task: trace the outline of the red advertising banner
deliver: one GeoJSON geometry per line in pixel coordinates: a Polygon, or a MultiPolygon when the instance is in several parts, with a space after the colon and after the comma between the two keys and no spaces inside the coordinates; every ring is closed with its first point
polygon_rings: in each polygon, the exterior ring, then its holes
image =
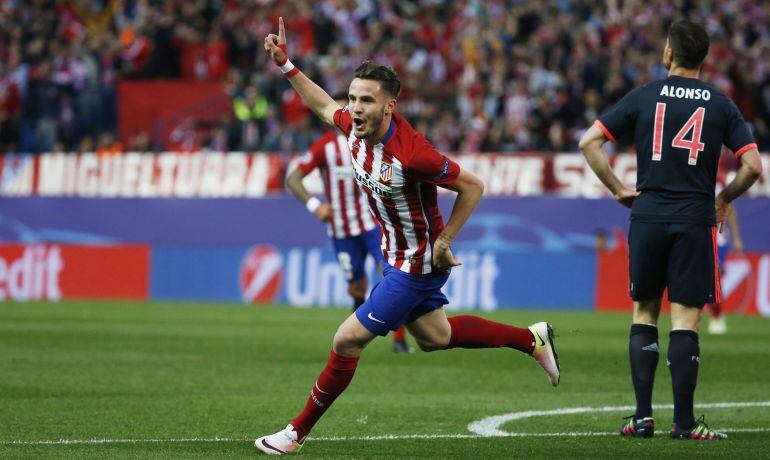
{"type": "Polygon", "coordinates": [[[224,85],[220,83],[197,82],[159,81],[138,82],[134,81],[125,81],[118,85],[118,113],[120,132],[125,145],[129,145],[128,140],[138,133],[144,132],[157,136],[165,141],[170,139],[171,132],[193,120],[197,123],[218,121],[220,116],[232,110],[232,101],[225,91],[224,85]]]}
{"type": "Polygon", "coordinates": [[[50,244],[27,244],[0,245],[0,300],[17,300],[114,299],[147,300],[149,292],[150,247],[145,245],[87,246],[50,244]]]}
{"type": "MultiPolygon", "coordinates": [[[[770,253],[749,253],[740,255],[729,255],[723,265],[721,280],[722,290],[724,299],[723,310],[728,313],[735,313],[770,316],[770,253]]],[[[632,303],[629,296],[628,255],[623,250],[600,253],[597,260],[597,278],[596,295],[597,309],[605,311],[631,311],[632,303]]],[[[669,307],[664,295],[663,311],[668,311],[669,307]]]]}
{"type": "MultiPolygon", "coordinates": [[[[178,198],[248,198],[264,196],[283,191],[283,182],[290,156],[270,153],[218,152],[200,152],[188,153],[164,152],[159,154],[130,152],[116,155],[102,156],[92,153],[72,154],[6,155],[0,162],[0,196],[95,197],[178,198]]],[[[464,168],[479,176],[486,184],[486,196],[533,196],[552,194],[562,197],[583,197],[590,198],[609,197],[608,193],[580,154],[570,153],[551,155],[531,152],[514,154],[476,153],[451,155],[464,168]]],[[[634,187],[636,179],[636,157],[632,154],[616,154],[609,159],[613,170],[626,185],[634,187]]],[[[770,197],[770,155],[763,154],[763,176],[747,193],[747,197],[770,197]]],[[[319,176],[309,181],[308,188],[311,193],[320,193],[321,181],[319,176]]],[[[735,173],[722,169],[718,179],[720,186],[735,173]]]]}

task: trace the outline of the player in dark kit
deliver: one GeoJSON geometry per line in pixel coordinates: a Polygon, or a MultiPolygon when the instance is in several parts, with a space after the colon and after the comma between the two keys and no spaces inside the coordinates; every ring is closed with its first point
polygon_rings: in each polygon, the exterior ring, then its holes
{"type": "Polygon", "coordinates": [[[671,373],[674,399],[674,418],[670,436],[679,439],[724,439],[726,435],[711,430],[701,418],[694,420],[693,400],[700,360],[698,334],[701,309],[704,304],[721,301],[717,260],[716,225],[721,226],[730,210],[730,203],[748,189],[761,175],[761,160],[751,134],[738,109],[723,93],[699,80],[700,67],[708,52],[709,38],[703,27],[688,21],[677,21],[670,27],[662,61],[669,71],[667,78],[633,90],[597,120],[580,141],[580,148],[593,171],[621,204],[631,208],[631,222],[629,234],[630,264],[630,292],[634,305],[629,348],[632,380],[637,402],[636,411],[620,429],[622,436],[651,437],[654,432],[651,401],[654,377],[659,355],[657,323],[664,289],[668,288],[672,324],[667,359],[671,373]],[[637,154],[638,171],[636,190],[625,187],[612,171],[602,147],[606,140],[612,141],[627,133],[633,133],[637,154]],[[740,158],[741,166],[735,178],[715,197],[717,167],[723,143],[740,158]]]}

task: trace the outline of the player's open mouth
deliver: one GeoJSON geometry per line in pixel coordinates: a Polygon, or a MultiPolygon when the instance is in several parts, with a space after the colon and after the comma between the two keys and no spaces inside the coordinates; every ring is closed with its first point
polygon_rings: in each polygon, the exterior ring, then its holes
{"type": "Polygon", "coordinates": [[[359,129],[362,128],[365,123],[365,120],[361,118],[354,117],[353,120],[354,126],[359,129]]]}

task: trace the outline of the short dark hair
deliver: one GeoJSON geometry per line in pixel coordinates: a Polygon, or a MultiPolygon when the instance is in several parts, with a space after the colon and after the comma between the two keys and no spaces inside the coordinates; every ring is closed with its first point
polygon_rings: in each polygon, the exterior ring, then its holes
{"type": "Polygon", "coordinates": [[[375,62],[366,60],[354,71],[353,78],[365,79],[379,81],[383,89],[395,98],[398,97],[400,90],[400,82],[398,76],[392,67],[379,64],[375,62]]]}
{"type": "Polygon", "coordinates": [[[707,55],[710,43],[708,35],[705,29],[697,23],[685,20],[680,20],[675,22],[670,26],[668,35],[669,45],[673,52],[677,64],[688,69],[698,69],[707,55]]]}

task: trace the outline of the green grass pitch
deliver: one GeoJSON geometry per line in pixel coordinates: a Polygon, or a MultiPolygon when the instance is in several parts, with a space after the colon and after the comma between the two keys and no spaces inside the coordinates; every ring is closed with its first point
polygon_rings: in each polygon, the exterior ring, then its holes
{"type": "MultiPolygon", "coordinates": [[[[254,437],[281,429],[303,406],[313,382],[328,357],[332,335],[349,310],[145,303],[5,303],[0,303],[0,458],[241,458],[261,456],[252,445],[254,437]]],[[[698,409],[713,428],[733,429],[728,440],[716,443],[669,440],[663,432],[651,440],[622,439],[614,433],[629,410],[536,416],[501,424],[502,431],[534,434],[516,437],[473,437],[467,425],[486,417],[522,411],[629,405],[633,402],[627,359],[628,314],[544,311],[502,311],[482,316],[522,326],[542,319],[552,322],[559,337],[556,343],[562,363],[562,385],[551,389],[543,372],[531,358],[509,349],[446,351],[405,356],[392,354],[390,339],[378,339],[364,352],[353,382],[317,426],[299,456],[309,458],[684,458],[693,457],[770,458],[770,407],[756,406],[698,409]],[[556,433],[598,433],[590,436],[552,436],[556,433]]],[[[701,335],[701,367],[696,403],[770,401],[770,321],[755,317],[730,317],[728,336],[701,335]]],[[[661,354],[653,402],[671,404],[670,376],[666,368],[667,316],[661,331],[661,354]]],[[[671,408],[656,410],[657,429],[668,430],[672,415],[671,408]]]]}

